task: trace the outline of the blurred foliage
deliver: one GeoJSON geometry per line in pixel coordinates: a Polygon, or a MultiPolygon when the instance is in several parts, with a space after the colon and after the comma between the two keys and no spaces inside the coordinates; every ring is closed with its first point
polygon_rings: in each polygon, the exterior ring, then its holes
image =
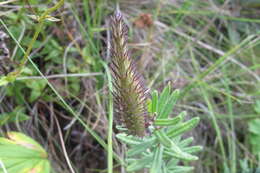
{"type": "Polygon", "coordinates": [[[16,123],[30,119],[29,118],[29,116],[24,113],[25,109],[25,108],[21,106],[17,106],[19,107],[16,107],[13,111],[8,113],[4,113],[0,114],[0,126],[4,125],[5,124],[13,122],[18,122],[16,123]]]}

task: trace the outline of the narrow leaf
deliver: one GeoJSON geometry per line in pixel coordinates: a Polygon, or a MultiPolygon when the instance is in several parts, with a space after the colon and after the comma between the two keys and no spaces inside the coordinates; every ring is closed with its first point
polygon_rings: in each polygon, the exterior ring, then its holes
{"type": "Polygon", "coordinates": [[[165,150],[165,154],[168,155],[169,155],[176,158],[186,160],[196,160],[199,158],[195,156],[193,156],[181,150],[181,148],[172,141],[172,145],[171,148],[166,148],[165,150]]]}
{"type": "Polygon", "coordinates": [[[183,120],[183,118],[186,114],[186,112],[182,112],[182,113],[175,117],[171,119],[166,119],[168,118],[162,119],[157,119],[154,121],[154,125],[157,126],[171,126],[175,125],[181,121],[183,120]]]}
{"type": "Polygon", "coordinates": [[[180,90],[175,90],[170,96],[167,100],[167,101],[163,106],[161,109],[161,111],[158,115],[159,118],[168,118],[168,117],[170,113],[173,109],[173,108],[176,103],[180,92],[178,91],[180,90]]]}
{"type": "Polygon", "coordinates": [[[158,92],[156,91],[155,90],[152,94],[152,106],[151,111],[152,113],[156,113],[158,110],[158,106],[157,108],[158,104],[158,92]]]}
{"type": "Polygon", "coordinates": [[[159,98],[158,103],[158,107],[157,105],[158,118],[161,118],[159,115],[161,115],[162,110],[163,111],[162,107],[163,108],[166,103],[167,105],[167,101],[170,94],[170,86],[168,85],[169,86],[165,87],[159,98]]]}
{"type": "Polygon", "coordinates": [[[162,164],[163,160],[162,160],[164,148],[162,145],[159,145],[159,147],[157,147],[154,154],[154,158],[152,159],[154,159],[150,169],[150,173],[160,173],[161,171],[162,164]]]}
{"type": "Polygon", "coordinates": [[[167,137],[168,136],[171,138],[179,135],[194,128],[195,127],[196,127],[199,122],[200,118],[199,120],[199,117],[196,117],[184,123],[178,127],[173,128],[167,133],[167,137]]]}
{"type": "Polygon", "coordinates": [[[176,166],[173,168],[168,170],[170,170],[170,173],[183,173],[192,171],[194,168],[193,167],[185,166],[176,166]]]}
{"type": "Polygon", "coordinates": [[[201,151],[203,148],[202,146],[190,146],[192,147],[183,148],[183,151],[189,153],[193,153],[201,151]]]}
{"type": "Polygon", "coordinates": [[[170,147],[168,148],[172,147],[172,141],[171,140],[166,134],[163,130],[156,130],[154,133],[157,138],[161,144],[165,146],[166,147],[170,147]]]}
{"type": "Polygon", "coordinates": [[[127,166],[127,171],[130,172],[136,171],[141,169],[150,164],[153,160],[153,156],[151,155],[144,157],[141,159],[136,160],[127,166]]]}
{"type": "Polygon", "coordinates": [[[191,155],[187,153],[181,152],[183,151],[177,152],[176,152],[172,150],[171,151],[167,150],[168,151],[164,151],[164,154],[175,158],[178,159],[189,161],[198,160],[198,157],[196,156],[191,155]]]}
{"type": "Polygon", "coordinates": [[[128,150],[126,155],[129,157],[139,154],[145,151],[153,145],[154,145],[155,141],[155,138],[154,138],[152,139],[151,139],[147,141],[141,143],[128,150]]]}
{"type": "Polygon", "coordinates": [[[123,142],[130,145],[137,145],[141,143],[142,141],[141,139],[130,135],[126,135],[125,133],[121,133],[115,136],[117,137],[117,138],[123,142]]]}
{"type": "Polygon", "coordinates": [[[194,138],[193,137],[189,137],[189,138],[182,140],[179,144],[180,147],[185,147],[189,145],[193,142],[194,138]]]}

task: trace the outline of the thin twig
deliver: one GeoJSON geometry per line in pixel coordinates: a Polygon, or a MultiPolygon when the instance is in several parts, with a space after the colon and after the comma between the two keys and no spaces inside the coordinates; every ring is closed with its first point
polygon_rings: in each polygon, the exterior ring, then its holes
{"type": "Polygon", "coordinates": [[[67,153],[66,149],[62,135],[61,129],[58,121],[56,117],[54,116],[55,121],[57,125],[58,131],[59,136],[60,138],[62,149],[64,153],[65,158],[71,172],[74,173],[75,173],[75,172],[72,167],[71,163],[69,159],[69,157],[67,153]]]}

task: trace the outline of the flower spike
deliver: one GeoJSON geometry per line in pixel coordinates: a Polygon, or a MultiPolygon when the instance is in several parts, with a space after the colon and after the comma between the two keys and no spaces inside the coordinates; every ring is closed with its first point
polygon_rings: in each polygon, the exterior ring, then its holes
{"type": "Polygon", "coordinates": [[[136,71],[136,67],[131,58],[130,57],[127,45],[128,35],[128,27],[124,24],[122,15],[119,11],[112,17],[111,22],[112,37],[111,44],[111,70],[113,74],[113,82],[114,90],[113,95],[118,118],[125,126],[128,130],[130,134],[142,137],[146,135],[146,124],[148,124],[148,118],[146,101],[147,97],[146,94],[147,90],[145,88],[142,76],[136,71]]]}

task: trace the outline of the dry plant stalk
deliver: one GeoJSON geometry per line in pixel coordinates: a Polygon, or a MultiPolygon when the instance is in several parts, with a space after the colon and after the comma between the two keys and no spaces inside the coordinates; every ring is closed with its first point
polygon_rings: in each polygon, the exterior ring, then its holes
{"type": "Polygon", "coordinates": [[[128,133],[134,135],[142,137],[146,135],[146,126],[148,123],[147,105],[146,101],[147,97],[146,94],[147,90],[145,89],[143,79],[141,75],[136,71],[136,66],[130,57],[127,45],[128,35],[128,27],[124,24],[122,16],[120,12],[118,12],[112,17],[111,22],[112,26],[111,55],[112,62],[111,65],[111,69],[113,73],[113,80],[114,92],[113,92],[116,111],[117,111],[116,116],[117,115],[120,122],[123,123],[128,130],[128,133]]]}

